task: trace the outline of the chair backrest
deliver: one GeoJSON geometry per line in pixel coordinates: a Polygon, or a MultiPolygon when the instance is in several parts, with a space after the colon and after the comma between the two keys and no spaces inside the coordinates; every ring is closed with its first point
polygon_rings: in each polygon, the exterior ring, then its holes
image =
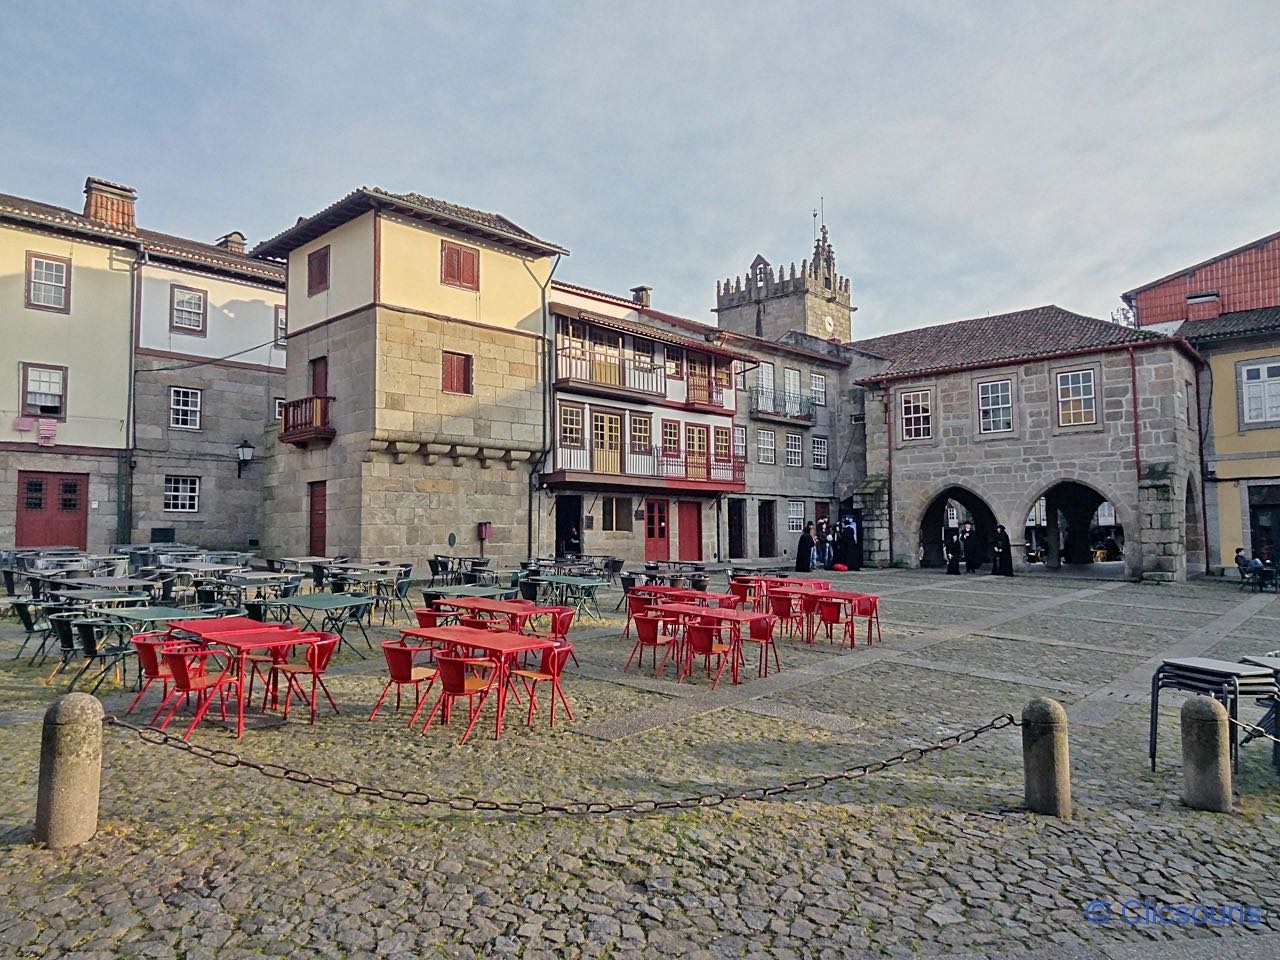
{"type": "Polygon", "coordinates": [[[411,579],[414,564],[411,562],[405,562],[396,565],[400,571],[400,579],[411,579]]]}
{"type": "Polygon", "coordinates": [[[161,657],[171,676],[175,689],[181,692],[188,692],[193,690],[197,679],[205,674],[205,651],[195,647],[182,645],[184,646],[167,646],[161,652],[161,657]]]}
{"type": "Polygon", "coordinates": [[[327,668],[336,650],[340,640],[339,635],[335,633],[305,632],[298,637],[302,642],[306,643],[305,650],[306,661],[310,669],[316,673],[323,673],[327,668]],[[315,638],[310,643],[305,642],[310,638],[315,638]]]}
{"type": "Polygon", "coordinates": [[[774,637],[774,632],[779,619],[775,616],[771,615],[750,620],[748,624],[749,635],[752,639],[762,641],[771,641],[774,637]]]}
{"type": "Polygon", "coordinates": [[[397,683],[408,683],[413,682],[413,670],[415,657],[419,653],[433,649],[429,647],[409,646],[398,640],[387,640],[382,643],[382,648],[389,672],[390,678],[397,683]]]}
{"type": "Polygon", "coordinates": [[[773,594],[768,597],[769,608],[772,614],[784,618],[788,618],[792,616],[792,597],[785,595],[773,594]]]}
{"type": "Polygon", "coordinates": [[[337,575],[333,575],[330,580],[331,593],[343,593],[347,592],[349,581],[344,577],[337,575]]]}
{"type": "Polygon", "coordinates": [[[745,582],[732,579],[729,583],[729,592],[743,601],[750,601],[752,593],[750,585],[745,582]]]}
{"type": "Polygon", "coordinates": [[[481,658],[465,658],[446,655],[438,655],[436,661],[439,681],[444,692],[455,696],[467,693],[466,686],[466,669],[468,665],[479,664],[497,665],[494,661],[481,658]]]}
{"type": "MultiPolygon", "coordinates": [[[[58,638],[60,646],[63,650],[74,650],[76,645],[74,634],[73,622],[80,618],[78,614],[67,612],[49,614],[48,620],[55,634],[58,638]]],[[[86,653],[86,656],[93,656],[93,653],[86,653]]]]}
{"type": "Polygon", "coordinates": [[[396,581],[396,589],[395,594],[397,599],[403,601],[407,599],[411,583],[410,579],[406,577],[396,581]]]}
{"type": "Polygon", "coordinates": [[[717,607],[724,609],[736,609],[745,602],[743,597],[736,595],[729,595],[731,596],[721,597],[717,600],[717,607]]]}
{"type": "Polygon", "coordinates": [[[800,595],[800,601],[801,609],[805,614],[810,615],[817,613],[822,599],[822,595],[816,592],[806,591],[800,595]]]}
{"type": "Polygon", "coordinates": [[[76,641],[67,641],[59,634],[60,645],[65,649],[74,649],[78,645],[83,655],[87,658],[92,658],[98,656],[99,633],[97,628],[105,628],[106,622],[101,620],[83,619],[76,619],[68,624],[68,629],[74,628],[76,635],[76,641]]]}
{"type": "Polygon", "coordinates": [[[707,655],[714,654],[715,634],[715,628],[709,624],[691,623],[686,626],[685,640],[694,654],[701,655],[707,655]]]}
{"type": "Polygon", "coordinates": [[[524,599],[536,602],[538,598],[538,584],[528,580],[521,580],[519,584],[520,595],[524,599]]]}
{"type": "Polygon", "coordinates": [[[640,595],[633,593],[628,593],[626,596],[628,615],[632,617],[638,617],[646,613],[649,609],[651,605],[651,601],[649,597],[640,595]]]}
{"type": "Polygon", "coordinates": [[[576,613],[576,607],[558,607],[553,609],[551,616],[551,632],[553,639],[559,641],[565,639],[571,627],[576,613]]]}
{"type": "Polygon", "coordinates": [[[425,608],[415,608],[413,612],[420,628],[434,628],[440,626],[443,618],[443,615],[437,611],[425,608]]]}
{"type": "Polygon", "coordinates": [[[821,599],[818,604],[818,613],[822,622],[826,624],[837,624],[842,622],[845,603],[839,600],[821,599]]]}
{"type": "Polygon", "coordinates": [[[303,577],[300,575],[295,575],[290,577],[288,581],[282,585],[279,594],[281,598],[288,598],[296,596],[300,589],[303,577]]]}
{"type": "Polygon", "coordinates": [[[167,647],[173,644],[164,633],[147,633],[133,636],[132,641],[135,648],[138,662],[144,676],[153,679],[160,678],[161,656],[167,647]]]}
{"type": "Polygon", "coordinates": [[[871,595],[856,598],[852,603],[852,615],[858,617],[870,617],[876,615],[878,608],[878,597],[871,595]]]}
{"type": "Polygon", "coordinates": [[[659,627],[664,622],[663,618],[641,614],[635,617],[634,622],[636,627],[638,639],[644,643],[653,644],[658,641],[659,627]]]}
{"type": "Polygon", "coordinates": [[[461,626],[470,627],[477,629],[490,629],[494,626],[494,621],[475,615],[464,615],[459,617],[459,623],[461,626]]]}
{"type": "Polygon", "coordinates": [[[558,678],[562,675],[565,665],[573,650],[573,646],[570,642],[562,645],[541,651],[540,672],[558,678]]]}
{"type": "Polygon", "coordinates": [[[28,634],[34,633],[38,628],[36,623],[36,619],[33,615],[31,606],[27,603],[23,601],[13,603],[12,608],[17,615],[20,622],[28,634]]]}

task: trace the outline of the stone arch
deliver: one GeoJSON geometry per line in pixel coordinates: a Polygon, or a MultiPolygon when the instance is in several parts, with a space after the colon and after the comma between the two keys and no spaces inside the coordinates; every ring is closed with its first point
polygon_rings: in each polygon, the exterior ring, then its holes
{"type": "Polygon", "coordinates": [[[955,502],[966,510],[979,536],[983,557],[987,556],[988,548],[992,541],[997,520],[997,515],[988,498],[967,486],[957,483],[948,483],[937,486],[931,496],[923,499],[923,505],[917,515],[915,524],[916,546],[912,559],[924,567],[946,566],[943,546],[943,532],[946,522],[946,507],[949,502],[955,502]]]}
{"type": "Polygon", "coordinates": [[[1200,575],[1206,571],[1207,557],[1206,533],[1203,522],[1204,517],[1201,507],[1197,478],[1194,473],[1188,473],[1185,486],[1184,524],[1186,576],[1200,575]]]}
{"type": "Polygon", "coordinates": [[[1138,577],[1141,571],[1141,526],[1136,509],[1116,496],[1107,485],[1071,476],[1061,476],[1045,482],[1020,504],[1017,522],[1019,532],[1023,532],[1026,519],[1041,498],[1047,500],[1049,533],[1045,564],[1050,569],[1059,567],[1059,549],[1065,546],[1065,562],[1069,564],[1087,564],[1092,562],[1089,533],[1094,515],[1104,502],[1110,503],[1114,509],[1117,524],[1123,533],[1123,555],[1126,576],[1138,577]],[[1058,521],[1060,513],[1067,523],[1066,544],[1060,543],[1058,521]]]}

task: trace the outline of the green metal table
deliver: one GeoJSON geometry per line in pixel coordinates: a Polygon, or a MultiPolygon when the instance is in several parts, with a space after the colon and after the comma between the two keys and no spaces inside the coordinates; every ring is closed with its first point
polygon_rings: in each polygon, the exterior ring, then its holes
{"type": "Polygon", "coordinates": [[[323,631],[331,630],[340,637],[340,643],[348,645],[362,660],[366,656],[345,637],[344,628],[354,623],[360,630],[368,648],[372,651],[372,645],[362,621],[373,603],[373,597],[338,593],[314,593],[271,601],[263,601],[266,607],[286,609],[286,619],[290,622],[287,611],[296,610],[303,617],[305,629],[314,630],[314,618],[319,614],[324,614],[319,629],[323,631]]]}

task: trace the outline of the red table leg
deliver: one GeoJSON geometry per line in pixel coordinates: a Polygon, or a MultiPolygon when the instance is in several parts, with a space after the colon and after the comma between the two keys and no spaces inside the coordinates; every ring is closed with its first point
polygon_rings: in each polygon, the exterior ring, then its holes
{"type": "Polygon", "coordinates": [[[245,676],[248,652],[247,648],[242,648],[238,655],[239,679],[237,695],[238,704],[237,715],[237,738],[242,738],[244,727],[244,714],[246,690],[246,680],[245,676]]]}

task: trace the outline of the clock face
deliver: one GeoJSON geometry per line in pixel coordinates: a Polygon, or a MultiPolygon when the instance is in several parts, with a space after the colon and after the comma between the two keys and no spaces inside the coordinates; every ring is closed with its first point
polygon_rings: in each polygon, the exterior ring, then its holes
{"type": "Polygon", "coordinates": [[[834,321],[832,317],[828,315],[824,319],[823,323],[826,331],[830,334],[834,331],[834,321]]]}

